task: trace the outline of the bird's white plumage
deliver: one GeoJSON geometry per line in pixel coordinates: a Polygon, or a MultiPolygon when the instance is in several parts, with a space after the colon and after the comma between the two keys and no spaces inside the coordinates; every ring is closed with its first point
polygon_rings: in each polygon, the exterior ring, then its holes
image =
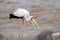
{"type": "Polygon", "coordinates": [[[13,14],[16,16],[20,17],[25,15],[25,16],[29,15],[29,11],[28,11],[25,9],[20,9],[20,8],[16,10],[13,14]]]}
{"type": "Polygon", "coordinates": [[[14,15],[20,17],[24,16],[25,20],[28,20],[26,21],[30,20],[30,12],[25,9],[22,9],[18,8],[13,14],[14,15]]]}

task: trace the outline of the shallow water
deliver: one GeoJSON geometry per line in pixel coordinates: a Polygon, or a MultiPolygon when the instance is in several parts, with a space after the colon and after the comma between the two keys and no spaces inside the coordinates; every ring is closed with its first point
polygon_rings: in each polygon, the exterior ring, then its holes
{"type": "Polygon", "coordinates": [[[24,8],[30,11],[31,15],[33,15],[34,17],[36,17],[36,20],[39,25],[40,26],[39,29],[36,30],[36,29],[34,29],[33,25],[31,24],[31,22],[25,22],[26,24],[25,27],[23,27],[22,29],[20,29],[20,37],[34,37],[37,36],[40,33],[40,31],[42,31],[42,30],[52,30],[52,31],[59,31],[60,30],[60,0],[23,0],[23,1],[22,0],[0,0],[0,31],[4,33],[7,35],[8,34],[9,35],[8,37],[10,37],[13,38],[13,39],[10,39],[10,40],[13,40],[14,39],[15,40],[16,38],[18,38],[19,35],[19,30],[18,27],[20,26],[18,25],[19,21],[15,19],[10,20],[8,19],[9,16],[8,15],[9,15],[9,13],[11,13],[14,12],[15,8],[21,7],[20,8],[24,8]],[[15,38],[15,39],[14,38],[15,38]]]}

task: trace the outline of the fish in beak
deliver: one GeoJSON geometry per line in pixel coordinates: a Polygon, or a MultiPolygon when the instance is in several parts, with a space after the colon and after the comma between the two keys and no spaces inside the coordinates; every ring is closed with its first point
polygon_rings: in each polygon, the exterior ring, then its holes
{"type": "Polygon", "coordinates": [[[31,17],[31,21],[34,27],[35,28],[39,28],[39,26],[33,17],[32,19],[31,17]]]}

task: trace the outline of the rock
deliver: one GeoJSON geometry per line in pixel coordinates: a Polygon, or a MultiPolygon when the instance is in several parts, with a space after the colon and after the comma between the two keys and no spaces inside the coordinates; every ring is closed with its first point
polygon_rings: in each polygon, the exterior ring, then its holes
{"type": "Polygon", "coordinates": [[[39,39],[37,40],[52,40],[51,34],[55,32],[52,31],[48,31],[47,30],[40,32],[40,33],[37,38],[39,39]]]}
{"type": "Polygon", "coordinates": [[[60,40],[60,32],[56,32],[52,34],[52,39],[55,40],[60,40]]]}
{"type": "Polygon", "coordinates": [[[8,40],[7,36],[5,36],[5,35],[0,33],[0,40],[8,40]]]}

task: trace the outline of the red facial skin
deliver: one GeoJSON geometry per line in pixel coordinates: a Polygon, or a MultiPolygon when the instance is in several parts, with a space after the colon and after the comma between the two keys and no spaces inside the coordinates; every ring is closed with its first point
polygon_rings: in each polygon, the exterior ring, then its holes
{"type": "Polygon", "coordinates": [[[34,21],[33,20],[31,20],[35,18],[32,16],[30,21],[34,21]]]}

